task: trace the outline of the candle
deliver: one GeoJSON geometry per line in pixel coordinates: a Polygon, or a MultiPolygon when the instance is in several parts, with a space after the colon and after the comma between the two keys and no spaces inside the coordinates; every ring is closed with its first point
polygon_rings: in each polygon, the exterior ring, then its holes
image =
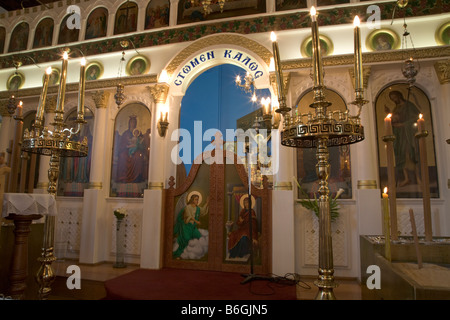
{"type": "Polygon", "coordinates": [[[386,136],[390,136],[393,135],[392,125],[392,121],[391,120],[392,114],[390,113],[385,117],[384,121],[385,127],[385,134],[386,136]]]}
{"type": "Polygon", "coordinates": [[[385,251],[386,259],[391,260],[390,243],[390,227],[389,223],[390,219],[389,212],[389,200],[387,192],[388,188],[386,187],[385,187],[382,195],[383,201],[384,222],[385,245],[385,251]]]}
{"type": "Polygon", "coordinates": [[[425,125],[424,121],[423,116],[422,114],[419,114],[419,119],[417,121],[418,132],[422,132],[425,131],[425,125]]]}
{"type": "Polygon", "coordinates": [[[283,97],[283,84],[284,86],[282,75],[282,71],[279,52],[279,48],[278,47],[276,34],[272,31],[271,33],[271,37],[273,52],[275,69],[276,73],[277,85],[278,96],[279,98],[283,97]]]}
{"type": "Polygon", "coordinates": [[[63,55],[62,68],[61,77],[58,94],[57,103],[56,113],[60,113],[62,118],[62,116],[64,112],[64,102],[66,86],[67,71],[68,61],[68,53],[65,51],[63,55]]]}
{"type": "Polygon", "coordinates": [[[322,87],[323,83],[323,74],[321,69],[322,67],[322,62],[320,48],[318,26],[316,19],[316,11],[313,5],[310,12],[312,20],[312,54],[313,68],[314,74],[313,72],[314,87],[322,87]]]}
{"type": "Polygon", "coordinates": [[[49,79],[52,72],[52,68],[48,67],[45,74],[42,93],[41,94],[37,110],[35,118],[35,127],[41,127],[42,125],[44,111],[47,94],[48,87],[49,83],[49,79]]]}
{"type": "Polygon", "coordinates": [[[354,51],[355,59],[354,63],[355,85],[355,90],[358,91],[362,91],[363,87],[362,64],[362,58],[360,38],[360,31],[359,24],[360,26],[360,21],[358,16],[355,16],[354,21],[354,28],[355,26],[354,34],[354,51]]]}
{"type": "Polygon", "coordinates": [[[86,60],[84,57],[81,59],[80,76],[79,92],[78,101],[77,120],[85,121],[84,120],[84,108],[85,88],[85,82],[86,74],[85,76],[86,70],[86,60]]]}

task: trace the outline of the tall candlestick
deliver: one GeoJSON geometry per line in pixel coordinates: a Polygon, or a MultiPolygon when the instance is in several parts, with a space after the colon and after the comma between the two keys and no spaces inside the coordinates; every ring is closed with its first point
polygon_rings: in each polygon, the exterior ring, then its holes
{"type": "Polygon", "coordinates": [[[417,120],[417,124],[418,132],[420,133],[424,131],[425,131],[425,125],[424,121],[423,116],[422,114],[419,114],[419,119],[417,120]]]}
{"type": "Polygon", "coordinates": [[[318,24],[316,20],[316,11],[313,5],[310,12],[312,20],[312,53],[313,69],[313,73],[314,87],[322,87],[323,85],[322,59],[320,50],[319,33],[318,28],[318,24]]]}
{"type": "Polygon", "coordinates": [[[392,114],[389,113],[385,118],[384,120],[385,130],[385,135],[387,136],[391,136],[393,135],[392,124],[392,119],[391,121],[392,114]]]}
{"type": "Polygon", "coordinates": [[[360,31],[359,24],[360,26],[360,21],[358,16],[355,16],[354,21],[354,51],[355,59],[354,64],[355,86],[355,91],[360,93],[363,89],[362,63],[362,58],[360,38],[360,31]]]}
{"type": "Polygon", "coordinates": [[[35,127],[42,127],[43,116],[44,112],[48,88],[50,75],[52,72],[52,68],[48,67],[45,74],[42,93],[41,94],[37,110],[35,118],[35,127]]]}
{"type": "Polygon", "coordinates": [[[68,62],[68,53],[65,51],[63,55],[62,68],[61,77],[58,94],[57,100],[56,115],[60,114],[61,119],[64,112],[64,104],[66,85],[67,72],[68,62]]]}
{"type": "Polygon", "coordinates": [[[277,38],[274,32],[271,32],[271,37],[273,52],[274,59],[274,63],[276,74],[277,85],[278,97],[280,98],[284,97],[283,93],[284,91],[283,84],[284,86],[283,80],[281,63],[280,58],[279,50],[277,42],[277,38]]]}
{"type": "Polygon", "coordinates": [[[389,198],[387,192],[388,188],[386,187],[385,187],[382,195],[383,201],[384,224],[385,245],[385,258],[390,261],[391,261],[390,237],[390,225],[389,202],[389,198]]]}
{"type": "Polygon", "coordinates": [[[428,165],[427,153],[426,140],[428,133],[425,129],[424,119],[421,113],[417,122],[418,130],[416,137],[419,141],[419,150],[421,171],[422,185],[422,192],[424,216],[425,240],[431,242],[432,240],[432,223],[431,214],[430,193],[428,165]]]}
{"type": "Polygon", "coordinates": [[[83,122],[84,122],[84,108],[85,92],[85,88],[86,68],[86,60],[84,57],[81,59],[80,76],[79,90],[78,101],[77,120],[83,122]]]}

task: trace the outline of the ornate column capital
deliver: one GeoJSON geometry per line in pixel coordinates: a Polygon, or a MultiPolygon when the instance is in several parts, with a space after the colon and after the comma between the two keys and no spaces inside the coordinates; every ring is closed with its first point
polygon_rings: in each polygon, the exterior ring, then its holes
{"type": "Polygon", "coordinates": [[[106,92],[102,90],[100,91],[93,92],[91,96],[97,108],[107,108],[109,98],[110,94],[109,92],[106,92]]]}
{"type": "Polygon", "coordinates": [[[57,104],[57,96],[55,95],[51,96],[48,96],[46,100],[45,106],[44,107],[45,113],[55,113],[57,104]]]}
{"type": "Polygon", "coordinates": [[[165,83],[159,83],[155,85],[147,87],[149,91],[155,102],[156,103],[166,104],[165,103],[168,96],[169,88],[169,84],[165,83]]]}
{"type": "MultiPolygon", "coordinates": [[[[367,89],[370,75],[371,73],[371,67],[369,66],[363,66],[363,79],[364,89],[367,89]]],[[[348,70],[351,78],[351,82],[354,89],[355,84],[354,69],[355,68],[349,68],[348,70]]]]}
{"type": "Polygon", "coordinates": [[[434,65],[437,76],[441,84],[450,83],[450,59],[446,59],[448,60],[440,61],[436,62],[434,65]]]}

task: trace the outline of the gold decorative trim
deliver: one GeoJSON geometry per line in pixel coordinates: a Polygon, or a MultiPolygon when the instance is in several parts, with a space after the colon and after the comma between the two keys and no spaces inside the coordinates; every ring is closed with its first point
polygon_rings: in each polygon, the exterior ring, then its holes
{"type": "Polygon", "coordinates": [[[219,34],[202,38],[194,42],[175,56],[171,61],[166,69],[168,74],[172,75],[178,67],[194,53],[206,48],[218,45],[225,45],[229,44],[242,47],[251,51],[261,58],[268,66],[270,63],[270,58],[273,56],[271,51],[257,42],[241,35],[233,34],[219,34]]]}
{"type": "Polygon", "coordinates": [[[148,189],[153,190],[162,190],[164,187],[164,183],[162,182],[149,182],[148,185],[148,189]]]}
{"type": "Polygon", "coordinates": [[[441,84],[450,83],[450,60],[446,60],[444,61],[439,61],[434,64],[437,76],[441,84]]]}
{"type": "MultiPolygon", "coordinates": [[[[120,83],[125,86],[138,85],[153,83],[157,83],[157,75],[146,75],[144,76],[126,77],[121,79],[120,83]]],[[[119,83],[119,79],[113,78],[115,79],[99,80],[86,82],[86,91],[91,90],[111,88],[115,88],[119,83]]],[[[23,89],[18,91],[18,96],[22,97],[33,96],[39,96],[42,91],[42,87],[38,87],[34,88],[23,89]]],[[[79,83],[71,83],[66,86],[66,92],[78,92],[79,88],[79,83]]],[[[58,86],[49,86],[48,90],[48,94],[58,94],[58,86]]],[[[9,99],[9,91],[2,91],[0,94],[0,99],[9,99]]]]}
{"type": "Polygon", "coordinates": [[[375,180],[358,180],[357,184],[357,188],[360,189],[377,189],[377,181],[375,180]]]}
{"type": "Polygon", "coordinates": [[[89,182],[89,189],[100,189],[98,190],[102,189],[102,182],[89,182]]]}
{"type": "MultiPolygon", "coordinates": [[[[404,62],[405,51],[393,50],[395,51],[377,52],[367,52],[362,54],[362,58],[365,65],[373,63],[394,62],[404,62]]],[[[450,45],[445,47],[422,48],[414,50],[414,58],[420,59],[447,58],[450,54],[450,45]]],[[[323,65],[327,66],[354,65],[354,54],[347,54],[345,55],[323,57],[323,65]]],[[[309,59],[299,59],[282,62],[282,70],[310,68],[311,66],[312,59],[308,58],[309,59]]]]}
{"type": "Polygon", "coordinates": [[[292,190],[292,183],[290,182],[278,182],[273,186],[274,190],[292,190]]]}
{"type": "Polygon", "coordinates": [[[450,28],[450,21],[448,21],[440,26],[436,31],[435,36],[436,43],[439,45],[449,45],[450,43],[448,43],[449,39],[450,38],[446,35],[445,35],[445,31],[449,29],[447,28],[450,28]],[[444,39],[444,35],[446,38],[447,39],[444,39]]]}
{"type": "Polygon", "coordinates": [[[43,189],[47,190],[48,189],[49,183],[47,182],[38,182],[36,188],[39,189],[43,189]]]}

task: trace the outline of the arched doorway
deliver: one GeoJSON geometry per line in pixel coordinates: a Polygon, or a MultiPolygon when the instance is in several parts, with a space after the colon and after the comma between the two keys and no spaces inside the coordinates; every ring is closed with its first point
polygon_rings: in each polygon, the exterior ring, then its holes
{"type": "Polygon", "coordinates": [[[271,264],[271,214],[270,195],[267,184],[262,188],[252,185],[251,190],[252,197],[253,219],[248,219],[248,212],[245,208],[245,198],[248,193],[248,174],[241,157],[245,157],[245,152],[239,152],[233,135],[226,134],[239,128],[246,129],[256,120],[261,109],[260,97],[271,97],[268,89],[255,91],[259,99],[253,103],[250,94],[244,92],[234,84],[237,74],[245,75],[246,70],[230,64],[223,64],[207,70],[195,78],[186,91],[181,104],[179,120],[180,125],[179,156],[184,161],[178,167],[176,179],[171,177],[170,187],[166,192],[164,224],[164,266],[193,269],[247,272],[251,262],[257,272],[270,272],[271,264]],[[230,144],[234,147],[216,157],[217,145],[211,146],[211,141],[221,137],[226,151],[230,144]],[[199,209],[194,209],[190,220],[188,210],[193,195],[197,195],[199,209]],[[250,238],[254,246],[253,256],[249,255],[248,244],[250,238]],[[247,232],[250,220],[253,222],[252,235],[247,232]]]}

